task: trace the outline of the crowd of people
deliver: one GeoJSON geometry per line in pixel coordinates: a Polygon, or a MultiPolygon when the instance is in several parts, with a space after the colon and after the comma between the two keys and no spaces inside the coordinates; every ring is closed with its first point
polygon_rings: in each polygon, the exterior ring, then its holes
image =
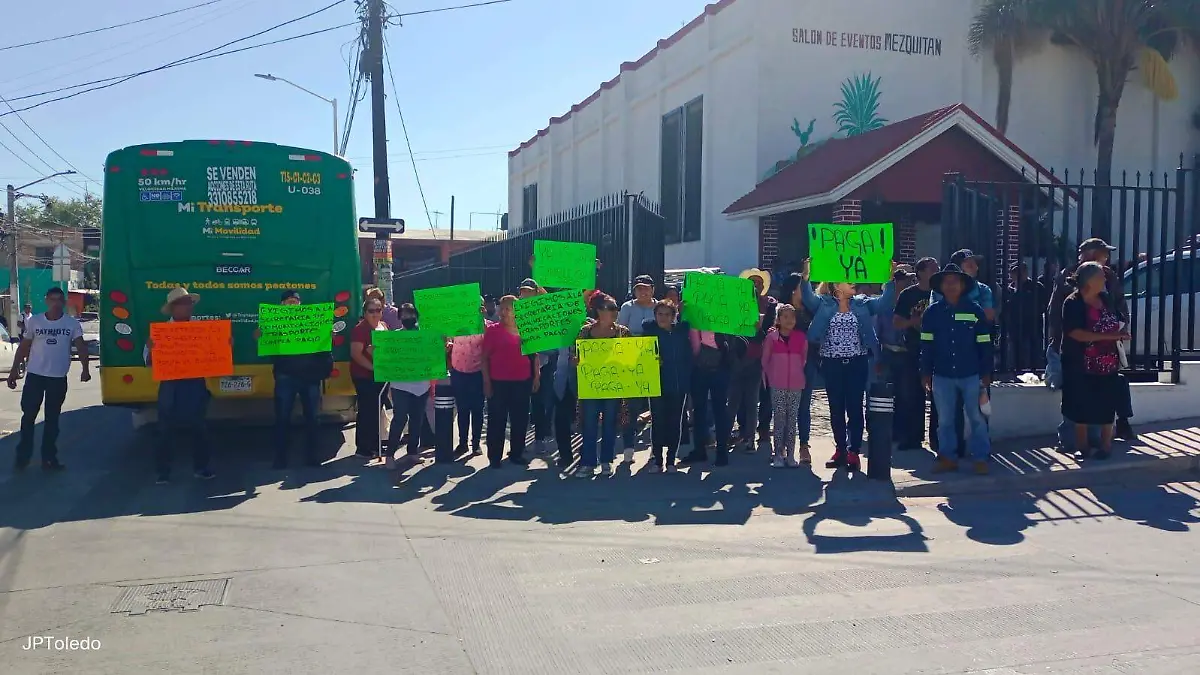
{"type": "MultiPolygon", "coordinates": [[[[1113,247],[1096,238],[1081,243],[1078,263],[1054,274],[1049,293],[1040,279],[1032,292],[1024,264],[1015,265],[999,312],[992,288],[977,280],[982,257],[963,249],[943,267],[931,257],[895,267],[892,280],[880,287],[809,281],[807,265],[773,285],[768,272],[746,270],[760,314],[752,336],[729,335],[696,328],[684,321],[680,288],[665,286],[657,299],[655,279],[642,275],[633,280],[631,298],[623,303],[601,291],[585,292],[588,317],[579,327],[579,341],[648,336],[657,337],[661,392],[652,398],[580,399],[576,368],[580,357],[573,346],[525,356],[513,309],[518,300],[547,292],[533,279],[525,279],[511,296],[480,299],[483,333],[446,339],[447,377],[436,381],[380,383],[375,381],[372,336],[378,330],[420,330],[420,314],[413,304],[390,305],[378,287],[366,291],[361,320],[350,332],[350,371],[358,398],[355,453],[403,470],[422,462],[422,450],[433,446],[437,463],[486,454],[490,467],[528,464],[525,439],[533,426],[533,454],[580,478],[612,474],[617,457],[632,463],[644,423],[650,425],[649,473],[674,472],[682,465],[728,465],[732,454],[764,454],[773,468],[793,468],[811,464],[813,389],[824,386],[835,450],[825,466],[853,472],[862,470],[866,392],[872,382],[887,379],[895,389],[894,441],[897,450],[917,450],[926,446],[925,408],[929,406],[928,446],[937,454],[936,471],[953,471],[968,456],[976,473],[988,473],[990,394],[994,365],[993,342],[998,330],[1015,331],[1016,352],[1037,352],[1045,359],[1047,384],[1063,390],[1060,444],[1083,459],[1109,457],[1114,437],[1132,439],[1132,408],[1119,345],[1130,337],[1119,275],[1107,265],[1113,247]],[[390,429],[383,429],[381,408],[392,409],[390,429]],[[1049,344],[1041,351],[1043,328],[1049,329],[1049,344]],[[582,436],[578,458],[573,451],[575,435],[582,436]],[[1046,301],[1042,312],[1026,308],[1046,301]]],[[[7,383],[12,389],[27,368],[16,469],[24,469],[31,460],[34,422],[44,401],[47,419],[41,454],[44,469],[60,470],[55,443],[73,343],[82,343],[78,320],[63,315],[64,292],[51,288],[45,314],[30,316],[7,383]]],[[[159,483],[169,482],[175,445],[190,444],[195,476],[212,478],[204,420],[210,395],[203,378],[160,382],[155,466],[159,483]]],[[[331,353],[273,357],[276,407],[275,468],[288,466],[292,411],[297,397],[303,411],[306,464],[318,464],[315,443],[322,382],[333,372],[331,353]]],[[[168,321],[190,321],[199,296],[179,287],[169,292],[162,310],[168,321]]],[[[86,349],[79,349],[83,381],[90,379],[86,349]]],[[[287,290],[279,302],[299,305],[300,294],[287,290]]],[[[145,364],[153,362],[154,343],[146,343],[145,364]]]]}

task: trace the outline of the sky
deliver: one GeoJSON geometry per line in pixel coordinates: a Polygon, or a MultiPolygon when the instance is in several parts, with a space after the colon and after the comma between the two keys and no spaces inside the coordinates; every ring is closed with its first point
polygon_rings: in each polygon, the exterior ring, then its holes
{"type": "MultiPolygon", "coordinates": [[[[456,196],[456,228],[494,229],[498,213],[507,211],[507,153],[616,74],[621,62],[635,60],[703,11],[704,0],[511,0],[500,4],[406,17],[386,31],[397,92],[388,85],[388,148],[392,214],[413,227],[448,227],[451,196],[456,196]],[[404,117],[430,216],[423,205],[401,127],[397,104],[404,117]]],[[[13,114],[0,102],[0,141],[12,151],[0,147],[0,183],[22,184],[74,165],[83,175],[40,184],[38,191],[64,197],[101,192],[102,164],[108,152],[128,145],[189,139],[239,139],[331,150],[334,141],[331,106],[287,85],[255,78],[254,73],[273,73],[346,106],[351,84],[347,59],[358,30],[352,26],[324,34],[141,76],[119,85],[13,114]]],[[[5,25],[22,27],[0,36],[0,95],[18,110],[51,97],[12,99],[74,84],[150,69],[221,45],[326,6],[334,0],[227,0],[140,24],[13,50],[2,47],[103,27],[199,4],[206,0],[163,0],[153,3],[131,0],[61,0],[51,4],[21,2],[5,9],[5,25]]],[[[358,216],[373,216],[370,99],[360,103],[346,155],[357,170],[358,216]]],[[[355,3],[346,1],[315,16],[236,45],[242,46],[354,22],[355,3]]],[[[389,0],[394,14],[469,4],[479,0],[389,0]]]]}

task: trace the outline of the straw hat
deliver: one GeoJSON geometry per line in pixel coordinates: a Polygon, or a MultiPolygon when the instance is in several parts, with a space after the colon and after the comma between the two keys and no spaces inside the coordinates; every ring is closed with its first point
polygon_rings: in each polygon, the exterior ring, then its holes
{"type": "Polygon", "coordinates": [[[171,312],[171,306],[177,302],[186,299],[190,299],[193,304],[198,303],[200,299],[200,295],[191,293],[184,287],[178,287],[170,291],[167,296],[165,304],[161,307],[161,313],[168,316],[171,312]]]}
{"type": "Polygon", "coordinates": [[[762,284],[762,288],[761,295],[766,295],[771,285],[771,277],[769,272],[756,268],[751,268],[743,271],[740,275],[740,278],[749,279],[757,278],[761,280],[762,284]]]}

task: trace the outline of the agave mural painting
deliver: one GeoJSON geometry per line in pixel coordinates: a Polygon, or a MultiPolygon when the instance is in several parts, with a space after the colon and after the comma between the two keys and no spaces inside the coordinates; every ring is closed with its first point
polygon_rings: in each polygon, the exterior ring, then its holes
{"type": "Polygon", "coordinates": [[[759,182],[767,180],[830,140],[859,135],[885,127],[889,121],[879,115],[882,92],[879,86],[882,77],[872,78],[872,73],[868,72],[847,78],[841,85],[841,100],[834,104],[835,113],[832,118],[839,128],[836,132],[818,140],[811,140],[816,126],[816,119],[810,120],[804,128],[797,117],[793,119],[791,130],[801,143],[796,153],[778,162],[767,170],[759,182]]]}
{"type": "Polygon", "coordinates": [[[838,130],[846,136],[855,136],[882,128],[889,121],[879,116],[880,100],[882,93],[879,87],[881,77],[871,78],[871,72],[847,78],[841,85],[842,100],[834,104],[835,112],[833,119],[838,126],[838,130]]]}

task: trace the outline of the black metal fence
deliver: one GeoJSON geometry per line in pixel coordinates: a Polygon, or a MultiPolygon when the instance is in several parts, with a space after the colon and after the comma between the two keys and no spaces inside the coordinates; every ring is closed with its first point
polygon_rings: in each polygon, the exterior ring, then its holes
{"type": "Polygon", "coordinates": [[[1168,370],[1177,381],[1180,361],[1200,357],[1195,336],[1196,303],[1200,287],[1200,239],[1197,235],[1200,210],[1200,155],[1186,168],[1183,156],[1174,171],[1114,175],[1110,186],[1097,185],[1096,176],[1082,171],[1026,177],[1024,181],[1002,182],[969,181],[956,174],[947,175],[943,185],[942,224],[942,263],[954,251],[965,247],[987,257],[978,277],[993,286],[1000,315],[997,331],[997,369],[1001,374],[1044,369],[1047,332],[1046,311],[1057,270],[1077,263],[1077,246],[1094,235],[1116,247],[1108,264],[1121,276],[1132,341],[1127,346],[1129,370],[1151,379],[1168,370]],[[1018,277],[1021,267],[1028,276],[1018,277]]]}
{"type": "Polygon", "coordinates": [[[499,296],[515,292],[521,281],[532,276],[530,261],[533,254],[533,242],[537,239],[595,244],[600,265],[596,275],[598,288],[621,299],[628,294],[633,276],[648,274],[661,281],[664,268],[664,221],[657,206],[639,194],[618,193],[554,215],[539,222],[536,228],[516,233],[451,256],[448,264],[394,275],[393,289],[397,302],[411,301],[414,290],[479,281],[483,294],[499,296]]]}

